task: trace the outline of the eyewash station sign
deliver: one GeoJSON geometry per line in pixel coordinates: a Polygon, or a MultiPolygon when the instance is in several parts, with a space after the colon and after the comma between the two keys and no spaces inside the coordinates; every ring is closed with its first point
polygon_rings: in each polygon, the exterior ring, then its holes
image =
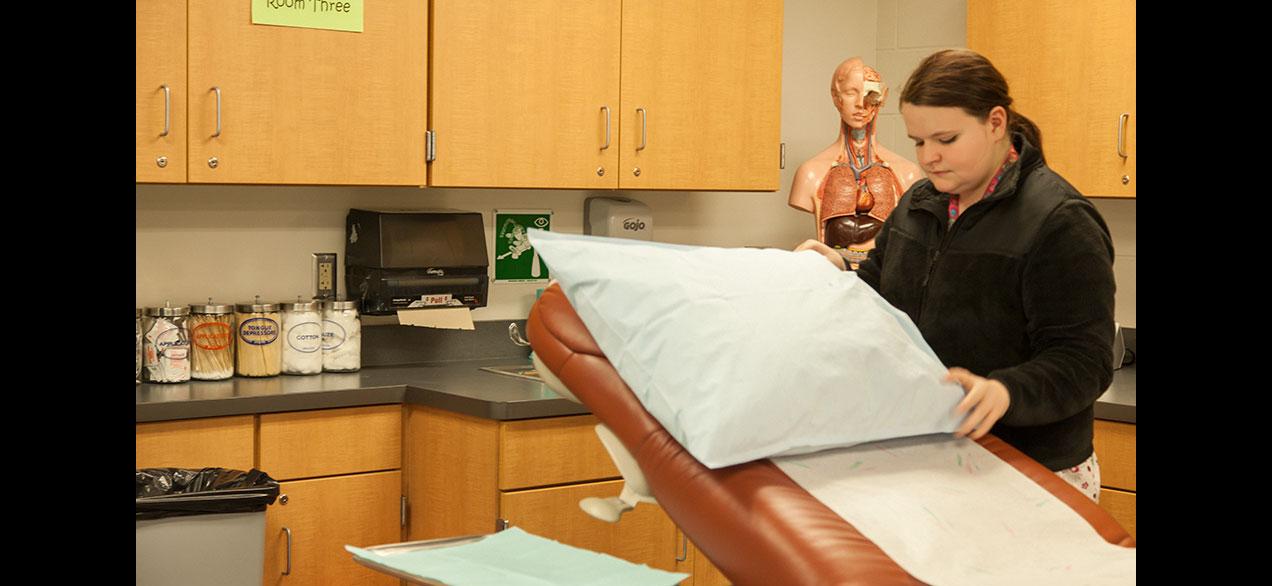
{"type": "Polygon", "coordinates": [[[496,210],[495,215],[494,251],[495,261],[495,282],[546,282],[550,279],[548,269],[530,243],[527,236],[527,228],[534,228],[550,231],[552,211],[548,210],[496,210]]]}
{"type": "Polygon", "coordinates": [[[363,10],[364,0],[252,0],[252,24],[358,32],[363,32],[363,10]]]}

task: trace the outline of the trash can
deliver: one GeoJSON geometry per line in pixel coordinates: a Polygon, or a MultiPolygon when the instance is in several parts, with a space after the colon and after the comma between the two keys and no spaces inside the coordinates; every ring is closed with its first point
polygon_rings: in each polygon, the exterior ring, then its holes
{"type": "Polygon", "coordinates": [[[265,509],[279,494],[279,484],[259,469],[244,471],[219,468],[187,469],[173,468],[136,469],[136,584],[140,586],[250,585],[259,586],[263,583],[265,538],[265,509]]]}

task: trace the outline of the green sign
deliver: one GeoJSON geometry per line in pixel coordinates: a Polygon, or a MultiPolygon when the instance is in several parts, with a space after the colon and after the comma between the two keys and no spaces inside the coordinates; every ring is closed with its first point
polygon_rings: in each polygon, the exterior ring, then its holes
{"type": "Polygon", "coordinates": [[[526,230],[531,227],[550,231],[552,211],[504,211],[496,210],[494,228],[495,281],[514,282],[545,282],[549,280],[549,271],[528,240],[526,230]]]}
{"type": "Polygon", "coordinates": [[[345,31],[363,32],[363,0],[252,0],[252,23],[257,24],[345,31]]]}

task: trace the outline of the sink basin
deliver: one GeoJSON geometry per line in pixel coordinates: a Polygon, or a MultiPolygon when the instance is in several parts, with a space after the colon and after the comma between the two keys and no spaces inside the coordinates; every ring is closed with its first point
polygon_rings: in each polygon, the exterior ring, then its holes
{"type": "Polygon", "coordinates": [[[515,377],[530,380],[537,382],[544,382],[533,365],[521,364],[515,365],[508,365],[485,367],[480,367],[480,370],[496,374],[515,377]]]}

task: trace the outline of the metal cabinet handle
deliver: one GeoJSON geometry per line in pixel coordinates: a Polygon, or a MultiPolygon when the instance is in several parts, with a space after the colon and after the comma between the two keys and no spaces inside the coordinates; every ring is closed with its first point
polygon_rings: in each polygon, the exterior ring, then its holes
{"type": "Polygon", "coordinates": [[[287,537],[286,560],[286,568],[282,575],[290,575],[292,564],[291,560],[292,542],[292,533],[290,529],[286,527],[282,527],[283,531],[285,532],[287,537]]]}
{"type": "Polygon", "coordinates": [[[636,111],[641,114],[642,128],[642,132],[641,145],[636,150],[638,151],[646,148],[647,128],[647,111],[643,108],[637,108],[636,111]]]}
{"type": "Polygon", "coordinates": [[[164,91],[165,97],[165,112],[164,131],[158,136],[163,137],[169,136],[170,131],[170,119],[171,101],[170,96],[171,92],[170,88],[167,84],[163,84],[160,88],[164,91]]]}
{"type": "Polygon", "coordinates": [[[211,137],[219,137],[222,132],[222,100],[221,89],[218,87],[212,87],[210,90],[216,93],[216,132],[211,137]]]}
{"type": "Polygon", "coordinates": [[[601,149],[602,150],[609,148],[611,141],[610,116],[610,110],[608,106],[602,106],[601,109],[605,115],[605,142],[601,149]]]}
{"type": "Polygon", "coordinates": [[[687,540],[687,536],[682,533],[682,550],[681,555],[675,558],[677,562],[683,562],[687,560],[687,546],[688,542],[687,540]]]}
{"type": "Polygon", "coordinates": [[[1130,113],[1122,113],[1119,119],[1118,136],[1118,155],[1122,158],[1127,158],[1128,155],[1125,149],[1125,136],[1126,124],[1129,119],[1130,113]]]}

